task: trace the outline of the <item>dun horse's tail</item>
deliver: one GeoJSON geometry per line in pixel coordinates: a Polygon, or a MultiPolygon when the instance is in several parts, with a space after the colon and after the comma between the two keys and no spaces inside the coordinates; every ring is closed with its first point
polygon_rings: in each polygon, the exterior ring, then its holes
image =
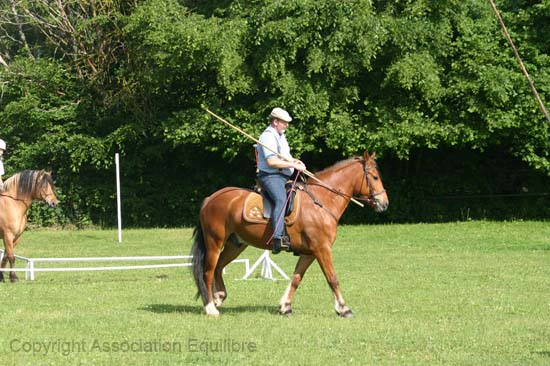
{"type": "Polygon", "coordinates": [[[202,296],[203,303],[206,304],[207,302],[207,288],[204,279],[204,265],[206,253],[206,248],[202,229],[200,219],[193,232],[194,241],[191,252],[192,258],[192,267],[193,275],[198,291],[196,295],[196,299],[202,296]]]}

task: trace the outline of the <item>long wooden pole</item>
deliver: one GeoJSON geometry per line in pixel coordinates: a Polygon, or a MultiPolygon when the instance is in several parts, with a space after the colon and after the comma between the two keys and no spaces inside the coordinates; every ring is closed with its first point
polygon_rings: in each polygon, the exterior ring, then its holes
{"type": "MultiPolygon", "coordinates": [[[[216,114],[208,109],[209,108],[204,108],[206,112],[225,124],[232,128],[253,141],[259,145],[267,149],[271,152],[275,154],[280,158],[286,161],[291,161],[289,158],[282,155],[272,149],[259,141],[259,140],[247,133],[238,127],[232,124],[216,114]]],[[[331,190],[336,192],[336,190],[317,178],[315,175],[307,170],[305,170],[304,174],[313,179],[322,185],[326,188],[331,190]]],[[[350,197],[350,200],[355,203],[361,207],[364,207],[364,204],[358,201],[352,197],[350,197]]]]}
{"type": "Polygon", "coordinates": [[[499,12],[493,0],[489,0],[494,12],[506,38],[510,46],[523,73],[527,80],[533,94],[535,98],[538,103],[540,108],[548,123],[550,126],[550,117],[540,96],[536,89],[534,84],[515,46],[499,12]]]}

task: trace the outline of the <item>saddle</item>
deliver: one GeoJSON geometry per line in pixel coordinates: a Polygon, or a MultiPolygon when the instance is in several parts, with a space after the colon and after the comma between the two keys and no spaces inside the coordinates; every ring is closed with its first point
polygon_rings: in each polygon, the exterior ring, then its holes
{"type": "MultiPolygon", "coordinates": [[[[246,222],[253,223],[268,223],[271,203],[269,199],[264,195],[255,191],[251,191],[245,199],[243,210],[243,217],[246,222]]],[[[285,215],[285,226],[291,226],[295,222],[300,211],[301,195],[296,194],[294,190],[291,195],[285,215]]]]}

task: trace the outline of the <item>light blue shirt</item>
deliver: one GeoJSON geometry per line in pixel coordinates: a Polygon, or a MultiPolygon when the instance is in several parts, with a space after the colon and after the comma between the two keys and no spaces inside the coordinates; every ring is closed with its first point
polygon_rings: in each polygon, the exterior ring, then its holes
{"type": "Polygon", "coordinates": [[[279,169],[270,167],[267,163],[267,158],[277,155],[271,151],[275,151],[291,160],[290,148],[287,141],[284,133],[280,135],[270,124],[260,136],[259,140],[265,147],[258,145],[256,147],[258,154],[258,169],[263,172],[272,173],[280,172],[285,175],[290,176],[294,172],[294,168],[289,168],[279,169]]]}

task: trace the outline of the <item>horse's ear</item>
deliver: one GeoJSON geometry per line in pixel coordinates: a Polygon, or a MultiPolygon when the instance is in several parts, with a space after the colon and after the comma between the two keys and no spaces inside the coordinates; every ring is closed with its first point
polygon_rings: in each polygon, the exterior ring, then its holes
{"type": "Polygon", "coordinates": [[[370,159],[375,160],[376,158],[376,153],[369,154],[368,151],[365,151],[364,153],[364,157],[365,161],[368,161],[370,159]]]}

